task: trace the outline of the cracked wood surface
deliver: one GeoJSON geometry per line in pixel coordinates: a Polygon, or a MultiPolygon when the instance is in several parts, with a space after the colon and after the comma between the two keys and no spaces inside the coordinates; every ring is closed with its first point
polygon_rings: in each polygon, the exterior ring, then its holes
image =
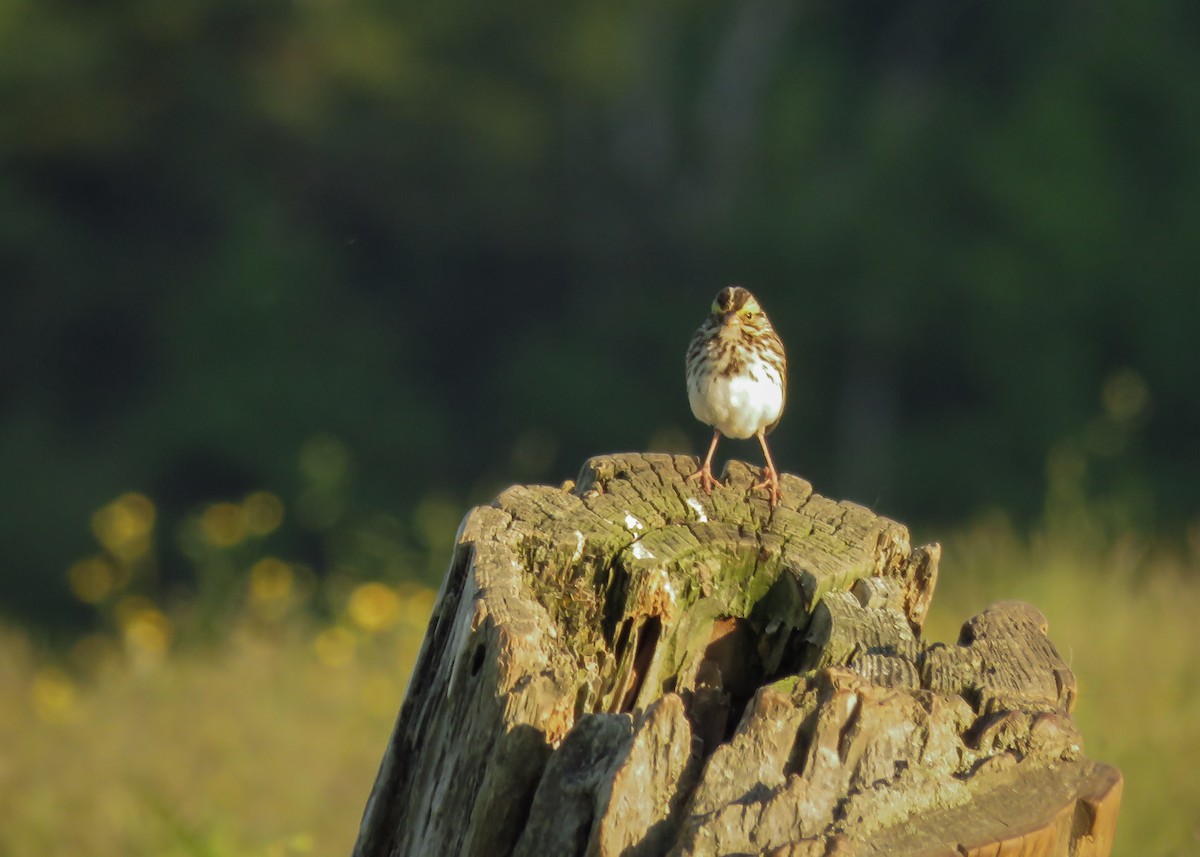
{"type": "Polygon", "coordinates": [[[685,481],[697,460],[684,456],[629,454],[592,458],[574,485],[513,487],[466,517],[404,702],[362,820],[355,856],[414,855],[797,855],[1107,855],[1123,785],[1117,770],[1085,759],[1072,717],[1076,679],[1048,639],[1045,619],[1034,607],[1016,602],[996,604],[966,622],[956,645],[925,642],[920,632],[937,580],[939,546],[912,547],[907,529],[858,505],[821,497],[803,480],[783,474],[784,501],[775,509],[749,491],[756,471],[735,460],[711,497],[685,481]]]}

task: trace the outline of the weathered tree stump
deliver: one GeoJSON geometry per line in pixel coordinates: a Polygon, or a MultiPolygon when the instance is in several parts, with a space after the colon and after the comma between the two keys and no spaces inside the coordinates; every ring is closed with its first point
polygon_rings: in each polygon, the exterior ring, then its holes
{"type": "Polygon", "coordinates": [[[920,633],[936,580],[939,546],[911,547],[906,528],[857,505],[816,496],[806,481],[785,474],[783,503],[774,510],[750,492],[752,469],[731,461],[724,486],[708,498],[684,479],[697,468],[692,457],[632,454],[592,458],[573,487],[516,486],[467,515],[394,731],[363,818],[355,855],[589,855],[1009,855],[1108,855],[1123,783],[1118,770],[1085,759],[1071,713],[1076,680],[1049,640],[1041,612],[1017,601],[995,605],[964,623],[958,644],[926,643],[920,633]]]}

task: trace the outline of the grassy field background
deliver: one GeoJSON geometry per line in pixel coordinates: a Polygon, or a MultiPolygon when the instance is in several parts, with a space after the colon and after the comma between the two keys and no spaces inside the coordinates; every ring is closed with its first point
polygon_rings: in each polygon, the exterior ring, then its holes
{"type": "MultiPolygon", "coordinates": [[[[256,564],[231,616],[204,642],[179,641],[187,617],[142,600],[114,604],[112,632],[86,636],[65,652],[37,644],[17,628],[0,632],[0,730],[6,738],[0,760],[0,854],[139,855],[237,857],[348,853],[433,603],[429,588],[363,583],[335,594],[332,614],[318,621],[298,578],[282,564],[256,564]]],[[[1079,677],[1081,692],[1076,712],[1090,757],[1117,765],[1127,777],[1116,855],[1200,855],[1200,664],[1197,645],[1200,610],[1200,533],[1187,546],[1168,551],[1082,521],[1021,537],[1000,518],[991,518],[946,538],[942,574],[926,634],[952,641],[962,620],[993,601],[1015,597],[1036,604],[1048,615],[1051,637],[1079,677]]]]}
{"type": "Polygon", "coordinates": [[[1089,757],[1118,766],[1126,778],[1114,855],[1200,855],[1200,661],[1200,549],[1195,532],[1186,551],[1155,550],[1131,534],[1107,536],[1091,527],[1019,537],[1000,520],[980,524],[947,540],[941,575],[925,635],[948,641],[956,639],[961,620],[995,601],[1016,598],[1039,606],[1048,618],[1050,637],[1077,676],[1080,693],[1075,712],[1089,757]]]}

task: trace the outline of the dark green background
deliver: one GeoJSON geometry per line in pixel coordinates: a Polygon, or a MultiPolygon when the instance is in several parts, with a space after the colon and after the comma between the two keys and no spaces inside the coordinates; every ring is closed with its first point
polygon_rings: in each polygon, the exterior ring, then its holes
{"type": "MultiPolygon", "coordinates": [[[[995,507],[1032,521],[1057,490],[1112,507],[1114,526],[1171,528],[1195,518],[1200,458],[1197,264],[1200,223],[1200,4],[1176,2],[571,3],[159,0],[12,0],[0,14],[0,556],[0,613],[58,624],[75,618],[63,579],[70,562],[94,550],[89,515],[122,491],[140,490],[157,504],[161,587],[195,585],[173,534],[204,503],[272,489],[288,504],[288,524],[263,548],[321,569],[364,553],[372,532],[433,579],[445,557],[420,558],[465,509],[511,481],[563,481],[592,453],[631,449],[701,450],[709,434],[687,411],[682,351],[719,287],[737,281],[756,291],[784,339],[792,365],[788,412],[772,440],[782,468],[809,476],[821,492],[855,499],[928,529],[995,507]],[[336,466],[321,515],[303,513],[321,476],[311,457],[331,449],[336,466]]],[[[721,452],[758,460],[754,446],[728,443],[721,452]]]]}

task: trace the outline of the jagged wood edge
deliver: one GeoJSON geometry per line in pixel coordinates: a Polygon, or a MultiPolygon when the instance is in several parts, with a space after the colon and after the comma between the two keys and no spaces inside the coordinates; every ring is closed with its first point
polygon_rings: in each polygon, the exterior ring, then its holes
{"type": "MultiPolygon", "coordinates": [[[[705,499],[682,482],[695,464],[691,458],[635,455],[605,457],[588,462],[574,494],[545,488],[513,488],[494,506],[475,510],[464,523],[451,573],[447,576],[413,682],[366,813],[356,854],[409,853],[404,846],[446,838],[446,812],[427,805],[422,824],[405,826],[413,835],[395,842],[398,798],[416,755],[414,736],[428,741],[427,726],[410,702],[436,688],[454,697],[468,676],[478,682],[494,681],[498,695],[491,700],[476,700],[474,725],[490,722],[500,733],[458,736],[475,751],[461,768],[487,771],[438,787],[439,807],[452,805],[460,829],[464,806],[473,806],[464,853],[504,853],[511,843],[495,838],[498,823],[522,809],[522,799],[539,779],[546,784],[541,768],[552,749],[578,719],[581,712],[561,704],[587,683],[586,668],[572,680],[569,662],[545,656],[542,634],[557,632],[554,594],[568,592],[571,616],[580,611],[592,621],[603,619],[604,601],[614,595],[595,580],[648,535],[685,522],[690,511],[697,520],[719,514],[757,537],[768,561],[796,560],[794,539],[813,539],[827,549],[840,530],[866,527],[875,537],[874,552],[848,576],[845,567],[806,569],[812,578],[806,605],[820,599],[820,589],[860,584],[870,575],[891,573],[905,584],[887,608],[899,608],[912,627],[920,629],[936,572],[936,550],[909,549],[905,529],[852,504],[837,504],[812,494],[810,485],[792,477],[785,479],[785,506],[778,515],[746,493],[753,475],[749,468],[735,463],[726,470],[730,486],[705,499]],[[543,599],[529,599],[511,573],[522,566],[535,571],[572,569],[570,578],[541,580],[543,599]],[[599,594],[589,616],[588,593],[599,594]],[[657,479],[651,491],[637,488],[657,479]],[[666,497],[661,509],[653,500],[666,497]],[[803,508],[807,516],[789,515],[803,508]],[[399,734],[404,723],[409,740],[399,734]]],[[[653,694],[634,710],[654,710],[653,694]]],[[[573,652],[575,666],[586,662],[587,653],[573,652]]],[[[876,653],[862,653],[862,669],[876,653]]]]}

